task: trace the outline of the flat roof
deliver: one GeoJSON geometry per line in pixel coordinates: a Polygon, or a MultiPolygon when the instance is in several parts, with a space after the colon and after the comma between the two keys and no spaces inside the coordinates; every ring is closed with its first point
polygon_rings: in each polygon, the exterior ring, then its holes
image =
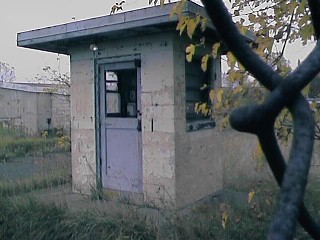
{"type": "MultiPolygon", "coordinates": [[[[19,33],[17,35],[17,46],[64,54],[69,54],[69,48],[76,43],[77,45],[83,43],[94,43],[103,40],[112,39],[122,37],[139,35],[151,32],[159,32],[170,29],[174,29],[176,27],[177,17],[169,18],[172,9],[176,3],[170,3],[172,4],[167,4],[162,7],[158,6],[151,7],[99,17],[48,27],[19,33]]],[[[183,14],[187,16],[194,16],[197,14],[206,15],[205,9],[193,2],[187,1],[183,14]]],[[[209,28],[215,32],[214,28],[211,24],[209,28]]]]}
{"type": "Polygon", "coordinates": [[[0,89],[6,89],[19,91],[37,93],[53,93],[61,95],[66,95],[63,91],[64,86],[53,84],[49,84],[29,83],[9,82],[0,82],[0,89]]]}

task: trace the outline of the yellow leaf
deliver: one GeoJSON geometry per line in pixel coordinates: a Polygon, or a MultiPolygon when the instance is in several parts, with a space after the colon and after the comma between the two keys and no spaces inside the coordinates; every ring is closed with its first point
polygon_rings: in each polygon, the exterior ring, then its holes
{"type": "Polygon", "coordinates": [[[193,33],[194,35],[195,29],[196,29],[198,25],[200,20],[198,22],[198,19],[189,18],[187,21],[187,33],[190,39],[192,39],[193,33]]]}
{"type": "Polygon", "coordinates": [[[241,85],[239,86],[238,87],[234,89],[233,93],[236,94],[240,93],[240,91],[241,93],[243,89],[241,85]]]}
{"type": "Polygon", "coordinates": [[[176,30],[179,30],[180,35],[182,34],[185,29],[187,25],[187,20],[188,18],[184,16],[180,18],[179,17],[179,21],[177,25],[176,30]]]}
{"type": "Polygon", "coordinates": [[[188,62],[192,62],[193,57],[195,53],[195,45],[191,44],[186,48],[186,59],[188,62]]]}
{"type": "Polygon", "coordinates": [[[225,211],[222,215],[222,226],[224,230],[226,227],[227,222],[228,218],[228,216],[226,212],[225,211]]]}
{"type": "Polygon", "coordinates": [[[224,92],[224,88],[223,90],[222,88],[218,90],[217,95],[217,100],[220,104],[222,101],[223,96],[224,92]]]}
{"type": "Polygon", "coordinates": [[[207,24],[208,22],[208,18],[203,18],[201,22],[201,30],[203,33],[206,29],[207,24]]]}
{"type": "Polygon", "coordinates": [[[199,111],[199,103],[198,102],[196,103],[195,104],[194,110],[197,114],[199,111]]]}
{"type": "Polygon", "coordinates": [[[310,104],[310,108],[314,111],[316,111],[318,103],[317,105],[317,102],[313,102],[310,104]]]}
{"type": "Polygon", "coordinates": [[[217,103],[215,103],[214,108],[216,110],[221,110],[222,106],[223,105],[219,102],[217,103]]]}
{"type": "Polygon", "coordinates": [[[237,76],[237,75],[235,71],[234,70],[230,70],[228,74],[228,79],[231,83],[236,81],[237,79],[238,81],[237,76]]]}
{"type": "Polygon", "coordinates": [[[255,194],[255,191],[251,190],[248,194],[248,203],[252,203],[251,202],[255,194]]]}
{"type": "Polygon", "coordinates": [[[254,160],[258,161],[257,162],[256,170],[260,170],[264,165],[265,161],[265,157],[261,146],[260,143],[257,143],[253,151],[252,155],[254,160]]]}
{"type": "Polygon", "coordinates": [[[231,52],[228,52],[227,55],[227,61],[228,65],[230,68],[234,68],[234,67],[236,63],[236,58],[234,56],[231,52]]]}
{"type": "Polygon", "coordinates": [[[214,102],[215,96],[215,90],[212,89],[209,93],[209,96],[212,103],[214,102]]]}
{"type": "Polygon", "coordinates": [[[221,223],[224,230],[226,227],[226,226],[228,219],[227,207],[226,204],[222,203],[223,204],[220,204],[221,219],[221,223]]]}
{"type": "Polygon", "coordinates": [[[212,47],[212,55],[214,59],[216,59],[218,55],[218,51],[220,47],[221,43],[219,42],[217,43],[215,43],[212,47]]]}
{"type": "Polygon", "coordinates": [[[310,91],[310,84],[308,84],[302,91],[303,95],[306,96],[307,96],[310,91]]]}
{"type": "Polygon", "coordinates": [[[186,2],[186,0],[182,0],[178,2],[177,2],[173,8],[170,14],[170,18],[171,18],[176,14],[178,17],[179,20],[182,16],[182,13],[185,8],[186,2]]]}
{"type": "Polygon", "coordinates": [[[256,21],[256,16],[252,14],[249,14],[249,21],[253,23],[257,22],[256,21]]]}
{"type": "Polygon", "coordinates": [[[264,156],[263,153],[260,143],[257,143],[254,149],[253,153],[253,157],[256,161],[257,160],[264,156]]]}
{"type": "Polygon", "coordinates": [[[229,125],[229,117],[227,116],[223,118],[222,122],[222,126],[223,128],[227,128],[229,125]]]}
{"type": "Polygon", "coordinates": [[[266,200],[265,198],[265,203],[270,206],[272,204],[271,200],[267,198],[266,200]]]}
{"type": "Polygon", "coordinates": [[[202,60],[201,67],[204,72],[208,71],[207,70],[208,64],[209,56],[207,53],[206,55],[202,57],[202,60]]]}
{"type": "Polygon", "coordinates": [[[200,88],[200,90],[204,90],[209,87],[208,86],[207,84],[203,84],[200,88]]]}

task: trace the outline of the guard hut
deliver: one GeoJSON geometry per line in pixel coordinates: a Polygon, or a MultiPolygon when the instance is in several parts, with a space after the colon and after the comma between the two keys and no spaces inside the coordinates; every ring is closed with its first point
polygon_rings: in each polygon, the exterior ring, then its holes
{"type": "MultiPolygon", "coordinates": [[[[176,29],[177,19],[168,17],[175,4],[168,4],[163,7],[158,6],[90,19],[19,33],[17,37],[18,46],[45,51],[70,55],[71,77],[71,123],[72,157],[72,185],[74,191],[88,194],[97,187],[101,187],[111,196],[124,194],[137,201],[163,208],[179,208],[205,197],[222,188],[222,165],[220,156],[214,158],[214,151],[218,150],[213,139],[216,134],[213,121],[194,112],[194,103],[208,101],[208,90],[202,91],[201,87],[205,84],[211,88],[216,80],[220,80],[220,58],[210,61],[209,69],[205,74],[201,69],[201,53],[190,63],[186,62],[185,49],[191,43],[187,36],[180,36],[176,29]]],[[[205,8],[188,1],[182,14],[186,16],[194,16],[198,13],[205,15],[205,8]]],[[[208,26],[206,42],[210,51],[213,43],[219,40],[213,26],[208,26]]]]}

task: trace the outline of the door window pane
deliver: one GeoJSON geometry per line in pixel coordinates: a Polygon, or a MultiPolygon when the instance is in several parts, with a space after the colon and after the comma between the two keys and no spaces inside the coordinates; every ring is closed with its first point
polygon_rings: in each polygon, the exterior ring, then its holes
{"type": "Polygon", "coordinates": [[[106,111],[107,117],[137,117],[137,69],[123,69],[125,70],[109,71],[105,71],[106,95],[106,111]]]}

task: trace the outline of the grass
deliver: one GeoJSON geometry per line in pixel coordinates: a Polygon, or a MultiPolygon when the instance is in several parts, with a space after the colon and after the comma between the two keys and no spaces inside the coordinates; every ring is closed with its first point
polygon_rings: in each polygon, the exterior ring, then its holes
{"type": "Polygon", "coordinates": [[[53,187],[65,184],[71,181],[71,177],[69,172],[65,170],[56,170],[56,171],[43,175],[35,175],[25,179],[13,181],[0,181],[0,197],[5,197],[18,195],[18,194],[30,192],[36,190],[53,187]]]}
{"type": "Polygon", "coordinates": [[[130,239],[135,240],[156,239],[156,228],[147,223],[146,219],[138,218],[133,214],[125,217],[120,215],[112,218],[104,212],[91,211],[87,211],[75,214],[70,212],[63,206],[49,205],[38,202],[32,199],[28,199],[22,202],[13,202],[6,199],[2,199],[0,205],[0,239],[14,239],[18,240],[33,239],[48,239],[52,240],[59,239],[59,240],[70,239],[130,239]]]}
{"type": "Polygon", "coordinates": [[[29,156],[38,156],[47,153],[55,152],[68,151],[69,147],[69,144],[63,145],[59,145],[59,138],[55,137],[46,138],[42,137],[29,137],[23,132],[16,129],[6,129],[0,126],[0,161],[7,161],[14,158],[29,156]]]}
{"type": "MultiPolygon", "coordinates": [[[[17,198],[0,198],[0,239],[98,239],[164,239],[169,240],[188,239],[192,240],[203,239],[231,240],[252,239],[265,239],[274,207],[276,203],[277,190],[262,188],[256,189],[256,193],[251,202],[247,203],[247,192],[238,192],[234,190],[226,190],[215,198],[179,213],[171,212],[164,214],[164,220],[159,224],[149,220],[143,215],[134,210],[112,216],[103,210],[97,211],[88,209],[77,212],[70,211],[64,206],[59,206],[52,204],[47,204],[29,198],[25,199],[17,198]],[[222,225],[221,211],[226,211],[228,216],[224,229],[222,225]]],[[[308,190],[306,196],[306,204],[311,212],[316,218],[320,219],[320,185],[313,185],[308,190]]],[[[308,235],[299,227],[295,239],[300,240],[310,239],[308,235]]]]}

